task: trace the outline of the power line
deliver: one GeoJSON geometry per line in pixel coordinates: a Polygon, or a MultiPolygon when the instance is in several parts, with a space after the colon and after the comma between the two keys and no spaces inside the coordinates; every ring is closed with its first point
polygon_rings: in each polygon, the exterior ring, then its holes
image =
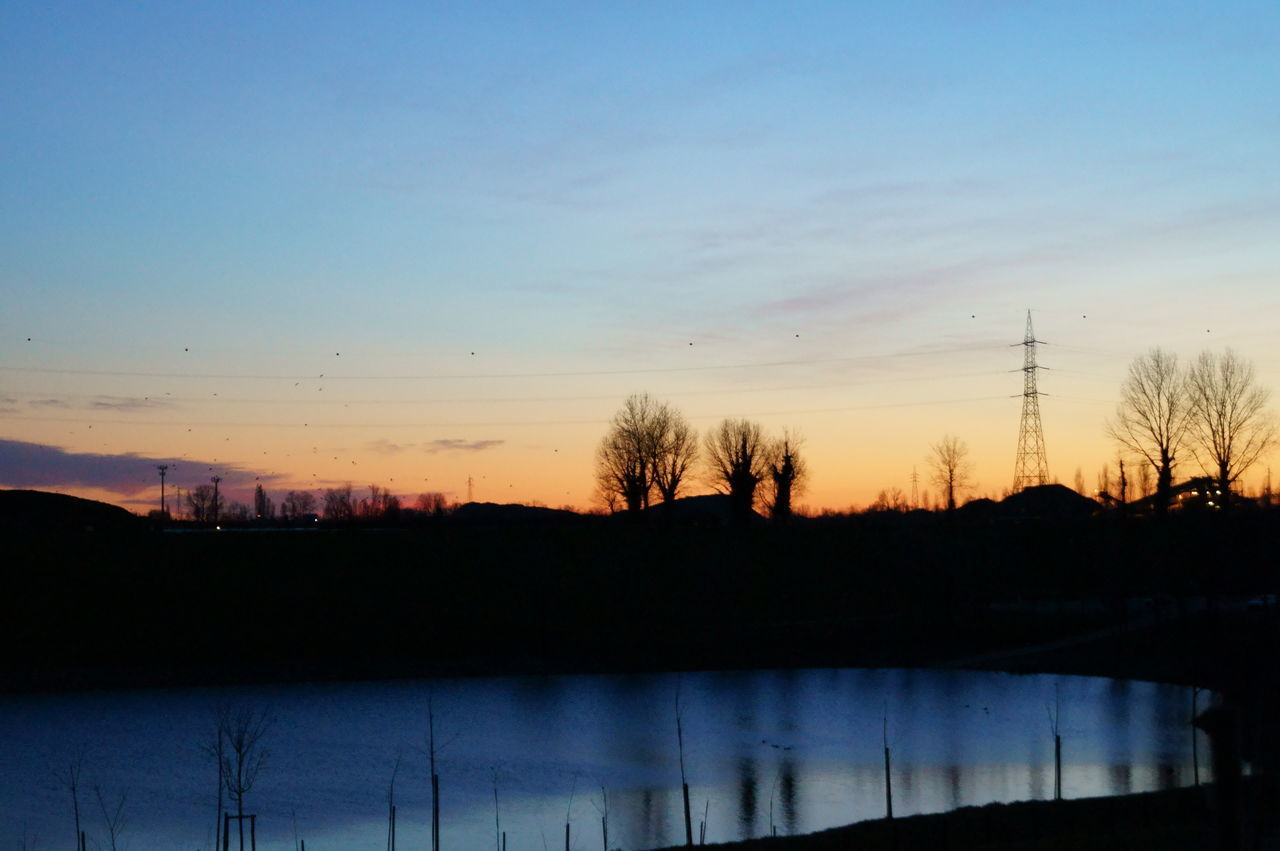
{"type": "MultiPolygon", "coordinates": [[[[609,423],[607,418],[575,420],[542,420],[520,421],[506,420],[466,422],[343,423],[222,421],[171,420],[159,421],[91,418],[74,418],[15,415],[5,419],[22,421],[101,425],[118,425],[180,428],[187,427],[214,428],[295,428],[322,429],[345,428],[411,428],[415,429],[440,428],[532,426],[597,425],[609,423]]],[[[800,414],[818,414],[958,404],[984,401],[1007,400],[1007,395],[987,396],[853,406],[767,411],[743,412],[727,415],[737,417],[785,416],[800,414]]],[[[722,419],[726,414],[706,414],[687,417],[696,420],[722,419]]]]}
{"type": "MultiPolygon", "coordinates": [[[[153,411],[170,403],[202,403],[214,401],[220,404],[281,405],[374,405],[407,406],[435,404],[502,403],[538,403],[617,400],[619,393],[587,395],[500,397],[419,397],[412,399],[307,398],[263,398],[192,396],[166,396],[145,397],[144,401],[152,404],[144,406],[153,411]]],[[[952,381],[965,378],[992,377],[998,374],[990,370],[942,375],[934,374],[906,377],[892,377],[803,385],[799,384],[675,391],[652,394],[667,397],[720,395],[847,388],[860,386],[928,381],[952,381]]],[[[106,397],[101,394],[54,394],[19,391],[11,396],[44,399],[57,395],[59,400],[86,400],[92,402],[110,398],[120,400],[120,396],[106,397]]],[[[112,405],[105,403],[99,407],[110,409],[112,405]]]]}
{"type": "Polygon", "coordinates": [[[886,354],[691,366],[651,367],[629,369],[490,373],[448,373],[345,375],[322,373],[267,374],[193,373],[81,369],[0,365],[0,371],[45,374],[204,380],[239,380],[294,381],[323,379],[327,381],[416,381],[525,378],[589,377],[694,372],[831,364],[948,354],[996,349],[993,345],[975,345],[886,354]]]}

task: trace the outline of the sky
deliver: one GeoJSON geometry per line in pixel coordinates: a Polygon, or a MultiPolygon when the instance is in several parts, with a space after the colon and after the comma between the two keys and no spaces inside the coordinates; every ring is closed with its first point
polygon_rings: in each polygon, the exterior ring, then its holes
{"type": "Polygon", "coordinates": [[[0,486],[60,490],[144,510],[159,504],[157,463],[169,463],[168,487],[191,488],[219,474],[230,497],[247,501],[255,482],[271,491],[377,483],[407,497],[436,490],[457,499],[593,506],[594,449],[628,394],[645,391],[676,406],[700,430],[733,416],[800,433],[812,473],[801,503],[816,509],[867,505],[884,488],[928,490],[929,446],[952,434],[969,446],[977,495],[997,496],[1011,485],[1021,409],[1023,338],[1028,309],[1034,320],[1049,472],[1068,485],[1080,469],[1090,489],[1117,449],[1104,430],[1130,360],[1156,345],[1186,357],[1230,346],[1256,365],[1261,385],[1280,389],[1280,5],[1267,2],[545,3],[14,3],[0,7],[0,486]]]}

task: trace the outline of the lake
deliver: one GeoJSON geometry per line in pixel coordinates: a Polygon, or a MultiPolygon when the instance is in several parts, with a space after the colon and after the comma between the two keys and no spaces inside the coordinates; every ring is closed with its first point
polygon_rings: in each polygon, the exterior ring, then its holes
{"type": "MultiPolygon", "coordinates": [[[[610,847],[640,850],[685,841],[675,709],[679,697],[695,842],[705,815],[707,842],[812,831],[885,814],[884,739],[887,721],[895,815],[935,812],[966,805],[1053,797],[1053,715],[1063,741],[1063,796],[1073,798],[1169,788],[1194,782],[1190,688],[1098,678],[960,671],[816,669],[710,673],[512,677],[10,696],[0,698],[0,735],[5,743],[0,790],[0,847],[71,848],[74,830],[66,768],[83,751],[79,797],[83,825],[92,844],[107,837],[94,786],[112,809],[125,794],[123,847],[205,849],[213,845],[218,769],[204,748],[213,738],[219,704],[266,709],[276,720],[264,740],[270,756],[246,801],[246,812],[257,813],[258,847],[264,851],[295,849],[295,835],[311,850],[387,848],[388,790],[396,767],[397,845],[401,848],[430,848],[430,782],[426,744],[429,704],[434,718],[441,797],[441,851],[489,851],[504,830],[509,851],[562,849],[568,820],[573,851],[603,847],[601,817],[607,808],[610,847]]],[[[1198,742],[1200,777],[1208,778],[1207,741],[1198,742]]]]}

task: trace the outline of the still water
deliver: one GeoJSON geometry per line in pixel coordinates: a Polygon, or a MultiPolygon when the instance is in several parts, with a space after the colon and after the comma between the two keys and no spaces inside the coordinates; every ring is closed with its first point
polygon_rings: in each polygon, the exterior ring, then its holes
{"type": "MultiPolygon", "coordinates": [[[[509,851],[563,849],[566,820],[574,851],[603,847],[601,817],[607,808],[610,847],[636,850],[684,842],[675,704],[679,693],[695,842],[705,817],[707,842],[816,830],[884,815],[883,737],[886,716],[895,816],[991,802],[1053,797],[1053,714],[1063,741],[1063,785],[1066,798],[1125,793],[1190,784],[1194,780],[1189,688],[1097,678],[956,671],[819,669],[720,673],[492,678],[188,690],[149,690],[0,698],[0,849],[72,847],[72,797],[61,774],[83,749],[80,808],[90,847],[107,837],[94,786],[112,809],[125,792],[123,846],[131,849],[212,847],[218,770],[204,748],[213,739],[216,707],[225,703],[267,709],[276,720],[264,742],[270,756],[245,804],[256,815],[258,847],[264,851],[295,849],[295,832],[310,850],[387,848],[387,791],[396,765],[397,846],[429,848],[430,784],[425,742],[428,703],[433,707],[441,789],[441,851],[491,851],[504,830],[509,851]]],[[[1205,740],[1199,740],[1200,776],[1207,777],[1205,740]]]]}

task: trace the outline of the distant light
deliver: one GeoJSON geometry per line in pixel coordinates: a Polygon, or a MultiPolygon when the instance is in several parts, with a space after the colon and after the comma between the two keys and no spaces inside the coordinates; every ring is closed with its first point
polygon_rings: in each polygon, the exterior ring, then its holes
{"type": "Polygon", "coordinates": [[[216,526],[215,529],[215,531],[221,531],[221,526],[216,526]]]}

